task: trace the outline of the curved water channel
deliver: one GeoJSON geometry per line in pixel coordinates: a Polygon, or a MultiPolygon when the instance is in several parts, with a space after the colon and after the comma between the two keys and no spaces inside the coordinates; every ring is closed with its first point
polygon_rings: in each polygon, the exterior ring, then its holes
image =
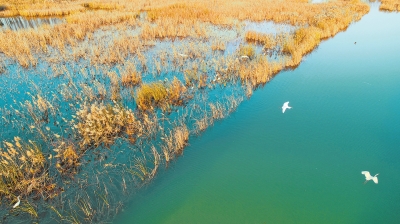
{"type": "Polygon", "coordinates": [[[293,71],[282,72],[263,88],[256,91],[251,99],[243,103],[231,117],[216,124],[200,137],[191,141],[183,156],[172,164],[166,171],[162,171],[151,184],[136,194],[119,217],[113,222],[118,223],[397,223],[400,219],[400,174],[400,113],[400,68],[399,64],[400,52],[400,14],[380,12],[378,3],[373,3],[369,14],[343,32],[324,42],[293,71]],[[363,169],[374,175],[379,172],[379,185],[370,181],[364,185],[363,169]],[[282,114],[281,105],[288,100],[293,108],[282,114]]]}

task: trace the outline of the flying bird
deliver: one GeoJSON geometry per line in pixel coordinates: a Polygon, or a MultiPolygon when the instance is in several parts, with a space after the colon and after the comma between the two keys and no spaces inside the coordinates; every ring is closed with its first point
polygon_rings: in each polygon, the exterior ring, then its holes
{"type": "Polygon", "coordinates": [[[286,109],[290,109],[293,108],[288,105],[289,103],[289,101],[288,101],[284,103],[282,107],[282,113],[284,113],[286,109]]]}
{"type": "Polygon", "coordinates": [[[18,199],[17,203],[14,204],[13,208],[15,208],[19,206],[20,204],[20,196],[18,196],[17,199],[18,199]]]}
{"type": "Polygon", "coordinates": [[[362,171],[361,174],[365,175],[366,181],[363,183],[366,184],[369,180],[373,180],[375,184],[378,184],[378,180],[377,175],[378,177],[379,173],[374,176],[371,176],[369,171],[362,171]]]}

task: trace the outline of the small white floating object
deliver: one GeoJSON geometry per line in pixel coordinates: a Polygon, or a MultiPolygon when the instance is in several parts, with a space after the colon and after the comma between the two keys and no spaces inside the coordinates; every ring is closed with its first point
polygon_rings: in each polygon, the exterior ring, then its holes
{"type": "Polygon", "coordinates": [[[288,101],[284,103],[282,107],[282,113],[284,113],[286,109],[290,109],[293,108],[288,105],[289,103],[289,101],[288,101]]]}
{"type": "Polygon", "coordinates": [[[185,58],[189,56],[185,54],[178,53],[178,55],[185,58]]]}
{"type": "Polygon", "coordinates": [[[15,208],[19,206],[20,204],[20,196],[17,197],[18,200],[16,204],[14,204],[13,208],[15,208]]]}
{"type": "Polygon", "coordinates": [[[242,58],[240,59],[248,59],[250,58],[246,55],[244,55],[240,57],[242,58]]]}
{"type": "Polygon", "coordinates": [[[378,180],[377,175],[378,177],[379,173],[374,176],[371,176],[369,171],[362,171],[361,174],[365,175],[366,181],[365,180],[364,184],[368,182],[369,180],[373,180],[375,184],[378,184],[378,180]]]}

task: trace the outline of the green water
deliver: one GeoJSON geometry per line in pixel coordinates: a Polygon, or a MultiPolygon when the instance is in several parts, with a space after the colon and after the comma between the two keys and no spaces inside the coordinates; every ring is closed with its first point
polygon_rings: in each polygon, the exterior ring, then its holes
{"type": "Polygon", "coordinates": [[[352,25],[344,32],[322,43],[296,70],[282,72],[263,88],[256,91],[251,99],[242,103],[232,116],[216,124],[200,137],[192,140],[182,156],[165,171],[160,173],[152,183],[137,193],[114,223],[121,223],[400,223],[400,28],[400,14],[379,12],[377,4],[371,6],[371,12],[360,21],[352,25]],[[378,185],[371,181],[364,185],[363,170],[368,170],[373,175],[380,172],[378,185]],[[288,100],[293,108],[282,114],[281,105],[288,100]]]}

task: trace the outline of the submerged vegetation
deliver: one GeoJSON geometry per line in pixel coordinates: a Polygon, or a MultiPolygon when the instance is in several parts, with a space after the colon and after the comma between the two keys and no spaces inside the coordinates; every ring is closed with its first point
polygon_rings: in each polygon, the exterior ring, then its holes
{"type": "Polygon", "coordinates": [[[6,221],[30,219],[43,222],[77,223],[110,220],[122,209],[128,195],[151,181],[156,175],[161,163],[166,166],[183,153],[190,139],[233,112],[245,97],[250,97],[256,89],[264,85],[282,70],[295,68],[322,40],[332,37],[369,12],[368,4],[358,1],[337,0],[314,5],[303,0],[267,1],[257,0],[214,0],[208,8],[201,1],[179,0],[168,1],[74,0],[66,1],[0,0],[0,17],[15,16],[35,17],[40,16],[62,16],[63,24],[41,25],[38,29],[0,30],[0,77],[8,86],[1,90],[2,144],[0,151],[0,215],[6,221]],[[260,23],[269,21],[291,27],[273,32],[260,29],[246,29],[246,23],[260,23]],[[12,210],[9,205],[15,202],[18,195],[22,198],[20,207],[12,210]]]}

